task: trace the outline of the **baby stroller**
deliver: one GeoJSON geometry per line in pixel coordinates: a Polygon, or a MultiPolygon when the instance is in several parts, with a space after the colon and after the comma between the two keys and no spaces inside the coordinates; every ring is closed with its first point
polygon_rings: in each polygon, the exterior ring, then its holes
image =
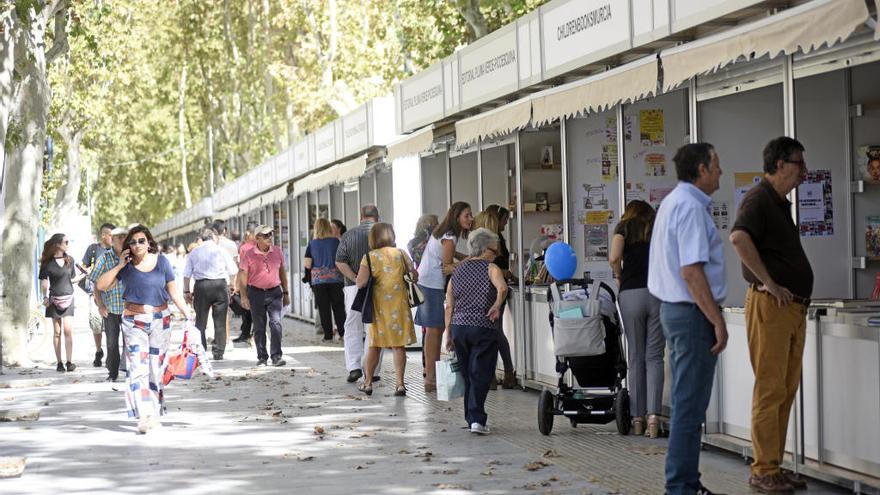
{"type": "Polygon", "coordinates": [[[550,302],[550,321],[556,357],[556,370],[559,376],[557,394],[545,389],[540,395],[538,407],[538,427],[542,434],[549,435],[553,427],[554,417],[558,415],[567,417],[574,428],[578,424],[606,424],[614,420],[621,435],[629,434],[631,422],[628,391],[623,385],[627,370],[621,338],[620,320],[614,291],[602,282],[577,279],[561,282],[581,287],[561,294],[555,283],[551,285],[550,302]],[[567,385],[566,375],[570,370],[578,386],[567,385]]]}

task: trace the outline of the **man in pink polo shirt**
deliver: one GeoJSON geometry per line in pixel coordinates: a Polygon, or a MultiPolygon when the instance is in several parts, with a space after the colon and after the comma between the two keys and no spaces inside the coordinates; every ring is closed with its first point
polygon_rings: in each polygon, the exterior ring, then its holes
{"type": "MultiPolygon", "coordinates": [[[[240,335],[233,340],[234,343],[247,342],[249,346],[253,346],[253,342],[249,342],[252,337],[252,318],[249,309],[241,312],[239,307],[233,306],[234,310],[241,316],[241,320],[240,335]]],[[[245,253],[250,250],[255,246],[255,232],[258,225],[255,221],[249,221],[246,225],[244,241],[239,248],[238,253],[235,259],[236,263],[240,265],[245,253]]],[[[245,295],[243,290],[239,288],[247,285],[242,277],[242,272],[238,271],[235,281],[233,285],[233,301],[237,295],[240,301],[245,295]]]]}
{"type": "Polygon", "coordinates": [[[253,323],[252,329],[258,356],[257,366],[266,365],[270,357],[274,366],[282,366],[287,363],[282,359],[281,340],[282,336],[281,321],[283,307],[290,304],[286,273],[283,263],[283,254],[280,248],[272,244],[273,228],[261,224],[255,230],[255,243],[252,249],[242,250],[240,264],[241,280],[246,287],[240,287],[242,306],[250,309],[253,323]],[[267,315],[271,342],[271,355],[266,352],[266,335],[267,315]]]}

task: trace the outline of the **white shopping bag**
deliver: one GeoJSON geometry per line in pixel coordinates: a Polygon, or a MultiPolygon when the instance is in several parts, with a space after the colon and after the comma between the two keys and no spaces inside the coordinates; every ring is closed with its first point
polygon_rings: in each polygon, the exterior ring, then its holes
{"type": "Polygon", "coordinates": [[[453,354],[450,359],[444,359],[436,362],[436,377],[437,399],[443,401],[450,401],[464,396],[465,387],[464,378],[459,368],[458,363],[453,354]]]}

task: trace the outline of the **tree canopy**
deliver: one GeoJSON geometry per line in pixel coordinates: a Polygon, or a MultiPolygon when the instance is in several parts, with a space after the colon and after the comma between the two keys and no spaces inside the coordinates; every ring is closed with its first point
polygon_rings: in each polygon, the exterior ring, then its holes
{"type": "Polygon", "coordinates": [[[94,206],[93,221],[123,224],[135,221],[154,224],[210,193],[208,135],[212,134],[215,187],[238,176],[307,133],[344,114],[370,98],[390,93],[392,85],[537,7],[544,0],[70,0],[66,59],[49,68],[53,95],[49,131],[55,141],[54,166],[43,188],[47,202],[70,180],[70,148],[78,145],[85,179],[78,195],[83,203],[90,196],[94,206]],[[79,131],[81,143],[70,139],[79,131]]]}

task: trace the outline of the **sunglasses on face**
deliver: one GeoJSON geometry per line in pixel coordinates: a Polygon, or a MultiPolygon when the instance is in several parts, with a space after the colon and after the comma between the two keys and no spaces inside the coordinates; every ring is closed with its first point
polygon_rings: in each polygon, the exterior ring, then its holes
{"type": "Polygon", "coordinates": [[[145,238],[136,238],[138,239],[133,239],[129,241],[128,245],[131,246],[140,245],[144,245],[148,243],[148,240],[145,238]]]}
{"type": "Polygon", "coordinates": [[[69,243],[70,242],[66,239],[61,242],[62,245],[68,245],[69,243]]]}

